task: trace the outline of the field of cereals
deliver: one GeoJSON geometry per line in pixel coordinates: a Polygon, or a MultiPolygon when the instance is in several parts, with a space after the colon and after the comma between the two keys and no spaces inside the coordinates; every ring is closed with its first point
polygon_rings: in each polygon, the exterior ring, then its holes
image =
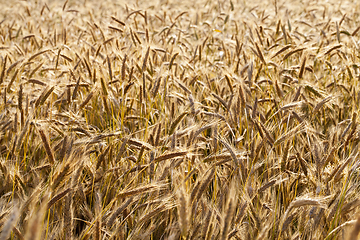
{"type": "Polygon", "coordinates": [[[163,240],[192,239],[290,239],[356,239],[360,230],[360,126],[359,104],[360,100],[360,3],[348,0],[308,0],[296,1],[274,0],[183,0],[122,1],[80,0],[55,1],[35,0],[10,2],[0,0],[0,239],[92,239],[96,240],[119,239],[163,240]]]}

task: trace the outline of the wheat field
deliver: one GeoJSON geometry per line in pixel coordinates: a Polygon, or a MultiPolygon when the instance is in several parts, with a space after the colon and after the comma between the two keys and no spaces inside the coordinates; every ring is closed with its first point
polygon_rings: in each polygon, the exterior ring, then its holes
{"type": "Polygon", "coordinates": [[[359,126],[360,76],[360,3],[337,0],[310,0],[294,1],[276,0],[122,1],[69,0],[65,1],[2,1],[0,6],[0,239],[184,239],[356,239],[360,231],[359,156],[360,130],[359,126]]]}

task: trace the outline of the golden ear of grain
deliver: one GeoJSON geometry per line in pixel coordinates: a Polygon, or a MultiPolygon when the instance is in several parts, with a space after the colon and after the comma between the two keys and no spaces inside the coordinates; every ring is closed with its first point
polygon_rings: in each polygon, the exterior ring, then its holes
{"type": "Polygon", "coordinates": [[[132,85],[133,87],[134,83],[135,82],[130,82],[125,86],[124,91],[124,97],[130,89],[132,85]]]}
{"type": "Polygon", "coordinates": [[[33,55],[29,58],[27,62],[30,62],[38,56],[52,50],[48,49],[47,49],[42,51],[41,51],[33,55]]]}
{"type": "Polygon", "coordinates": [[[43,64],[45,62],[42,62],[36,66],[31,72],[32,73],[30,73],[28,78],[31,79],[32,77],[36,72],[43,64]]]}
{"type": "Polygon", "coordinates": [[[127,54],[125,54],[125,56],[123,58],[121,70],[121,79],[124,80],[125,80],[126,66],[127,54]]]}
{"type": "Polygon", "coordinates": [[[336,22],[336,34],[338,42],[340,43],[341,41],[340,35],[339,26],[338,22],[336,22]]]}
{"type": "Polygon", "coordinates": [[[195,189],[193,191],[191,194],[192,197],[194,194],[194,198],[189,198],[192,199],[194,205],[197,202],[193,200],[199,199],[205,191],[209,185],[214,176],[215,172],[215,168],[211,168],[210,172],[207,173],[207,175],[205,175],[201,182],[200,181],[198,187],[197,191],[194,191],[195,189]]]}
{"type": "Polygon", "coordinates": [[[169,63],[169,70],[171,70],[173,64],[175,59],[178,55],[180,53],[175,53],[172,57],[169,63]]]}
{"type": "Polygon", "coordinates": [[[112,30],[117,31],[120,33],[121,33],[125,32],[121,29],[113,26],[108,26],[108,28],[112,30]]]}
{"type": "Polygon", "coordinates": [[[274,145],[277,145],[284,141],[288,140],[289,139],[296,134],[297,134],[302,131],[303,131],[305,125],[304,124],[300,124],[291,129],[287,132],[280,136],[278,138],[274,143],[274,145]]]}
{"type": "Polygon", "coordinates": [[[180,189],[177,194],[177,207],[179,218],[179,222],[181,233],[181,235],[185,237],[186,236],[189,229],[189,221],[191,218],[189,210],[190,206],[189,201],[189,197],[186,193],[185,189],[182,189],[185,187],[180,187],[180,189]]]}
{"type": "Polygon", "coordinates": [[[44,103],[53,91],[54,91],[55,87],[56,86],[52,86],[49,90],[45,92],[45,93],[40,100],[39,106],[40,105],[44,104],[44,103]]]}
{"type": "Polygon", "coordinates": [[[342,176],[341,175],[341,174],[347,165],[354,159],[356,159],[359,154],[360,153],[358,153],[350,155],[340,166],[339,164],[339,167],[335,169],[329,177],[328,180],[330,181],[333,176],[334,180],[334,181],[338,182],[342,176]]]}
{"type": "Polygon", "coordinates": [[[51,89],[50,86],[47,86],[40,95],[37,99],[35,103],[35,107],[37,108],[39,106],[44,103],[47,98],[51,93],[54,89],[54,85],[51,89]]]}
{"type": "Polygon", "coordinates": [[[304,57],[299,71],[299,79],[302,79],[305,71],[305,67],[307,58],[305,55],[304,57]]]}
{"type": "Polygon", "coordinates": [[[23,84],[20,84],[20,88],[18,94],[18,107],[21,112],[23,109],[22,105],[23,99],[23,84]]]}
{"type": "MultiPolygon", "coordinates": [[[[225,141],[220,138],[217,139],[227,148],[228,152],[229,151],[232,158],[237,168],[238,166],[239,168],[239,162],[238,158],[237,158],[235,153],[230,145],[225,141]]],[[[242,163],[240,160],[240,165],[242,165],[242,163]]]]}
{"type": "Polygon", "coordinates": [[[259,124],[263,132],[265,133],[266,137],[272,146],[273,144],[274,146],[275,142],[274,139],[270,132],[265,126],[262,122],[258,121],[257,121],[259,124]]]}
{"type": "Polygon", "coordinates": [[[28,83],[37,84],[42,86],[46,86],[47,84],[39,80],[35,79],[30,79],[27,81],[28,83]]]}
{"type": "Polygon", "coordinates": [[[161,129],[162,125],[160,122],[157,128],[156,134],[154,142],[154,145],[155,147],[159,145],[161,132],[162,128],[161,129]]]}
{"type": "Polygon", "coordinates": [[[194,99],[192,95],[193,94],[189,94],[188,98],[190,103],[191,113],[191,114],[195,116],[196,114],[195,104],[194,99]]]}
{"type": "Polygon", "coordinates": [[[53,180],[52,183],[51,187],[54,191],[57,188],[67,175],[69,175],[69,173],[71,169],[71,167],[69,163],[68,163],[63,167],[62,167],[61,171],[56,176],[55,175],[53,180]]]}
{"type": "Polygon", "coordinates": [[[215,124],[211,123],[199,128],[196,130],[191,138],[189,138],[188,142],[188,146],[191,146],[191,144],[198,136],[198,135],[204,131],[209,130],[207,129],[213,128],[211,127],[215,124]]]}
{"type": "MultiPolygon", "coordinates": [[[[225,240],[228,239],[228,235],[231,224],[234,217],[235,207],[236,207],[234,201],[233,196],[230,196],[226,205],[226,211],[224,212],[225,216],[224,217],[223,226],[221,230],[221,239],[225,240]]],[[[233,193],[235,189],[233,187],[232,191],[233,193]]]]}
{"type": "Polygon", "coordinates": [[[164,160],[171,159],[177,157],[184,156],[189,152],[187,151],[178,151],[180,152],[176,152],[164,154],[160,156],[155,158],[154,161],[157,162],[166,161],[164,160]]]}
{"type": "Polygon", "coordinates": [[[116,158],[116,161],[119,161],[124,153],[126,147],[127,141],[128,143],[128,138],[124,138],[122,139],[123,141],[121,145],[119,151],[118,149],[118,154],[116,158]]]}
{"type": "Polygon", "coordinates": [[[287,45],[283,47],[272,56],[271,58],[274,58],[279,55],[283,52],[290,48],[292,45],[290,44],[288,45],[287,45]]]}
{"type": "Polygon", "coordinates": [[[125,23],[122,21],[118,19],[114,16],[111,16],[111,19],[123,26],[125,26],[125,23]]]}
{"type": "Polygon", "coordinates": [[[351,127],[352,130],[355,130],[357,124],[355,123],[357,123],[356,118],[357,118],[357,114],[355,111],[352,116],[351,127]]]}
{"type": "Polygon", "coordinates": [[[111,228],[115,221],[124,210],[133,202],[133,198],[131,196],[127,201],[123,202],[123,204],[118,207],[111,215],[109,218],[109,220],[107,221],[107,225],[110,229],[111,228]]]}
{"type": "Polygon", "coordinates": [[[322,100],[315,106],[313,110],[313,114],[314,114],[321,109],[326,102],[330,101],[333,97],[334,96],[329,96],[327,97],[322,100]]]}
{"type": "Polygon", "coordinates": [[[91,91],[84,101],[80,104],[79,109],[80,110],[84,108],[89,102],[93,96],[96,91],[96,89],[92,91],[91,91]]]}
{"type": "Polygon", "coordinates": [[[261,50],[258,45],[258,43],[255,43],[256,48],[260,59],[262,62],[262,63],[266,65],[266,62],[263,54],[261,50]]]}
{"type": "Polygon", "coordinates": [[[72,202],[73,197],[72,194],[73,190],[70,190],[69,194],[67,195],[65,199],[64,214],[64,218],[63,222],[65,227],[64,232],[65,238],[71,240],[73,236],[73,225],[74,227],[73,220],[73,200],[72,202]]]}
{"type": "Polygon", "coordinates": [[[51,148],[50,143],[46,134],[44,130],[42,129],[38,129],[42,141],[45,149],[48,156],[49,161],[52,166],[55,162],[55,158],[53,152],[51,148]]]}
{"type": "Polygon", "coordinates": [[[67,195],[72,189],[73,188],[67,188],[67,189],[63,191],[55,196],[48,202],[47,207],[49,209],[58,201],[67,195]]]}
{"type": "Polygon", "coordinates": [[[10,94],[11,88],[11,87],[13,84],[18,74],[19,70],[20,69],[16,69],[9,83],[8,84],[7,88],[6,89],[5,95],[7,91],[8,94],[9,92],[10,94]]]}
{"type": "Polygon", "coordinates": [[[152,148],[152,146],[145,142],[143,142],[139,140],[134,139],[132,138],[133,139],[128,139],[127,142],[127,144],[136,146],[141,148],[142,147],[146,150],[151,150],[152,148]]]}
{"type": "MultiPolygon", "coordinates": [[[[139,94],[142,94],[142,98],[145,102],[147,98],[146,83],[146,74],[144,73],[141,75],[143,76],[142,78],[143,82],[142,87],[142,92],[140,91],[141,93],[139,94]]],[[[142,103],[142,101],[139,102],[142,103]]]]}
{"type": "Polygon", "coordinates": [[[92,74],[91,70],[90,65],[86,58],[84,57],[82,60],[84,63],[88,72],[90,78],[92,78],[92,74]]]}
{"type": "Polygon", "coordinates": [[[227,103],[219,96],[214,93],[211,94],[229,111],[229,109],[227,103]]]}
{"type": "Polygon", "coordinates": [[[172,135],[176,129],[176,128],[181,121],[188,113],[189,112],[184,111],[186,112],[184,112],[177,117],[171,124],[169,130],[169,135],[172,135]]]}
{"type": "Polygon", "coordinates": [[[272,186],[276,183],[276,180],[272,180],[268,182],[260,187],[258,190],[259,193],[266,190],[268,188],[272,186]]]}
{"type": "Polygon", "coordinates": [[[293,218],[298,214],[294,213],[292,214],[286,218],[282,226],[281,231],[281,232],[285,232],[288,228],[290,223],[291,223],[293,219],[293,218]]]}
{"type": "Polygon", "coordinates": [[[106,84],[104,79],[102,78],[101,77],[101,82],[102,92],[104,96],[108,96],[108,91],[107,84],[106,84]]]}
{"type": "Polygon", "coordinates": [[[211,225],[212,215],[213,217],[213,212],[210,208],[205,216],[205,218],[202,230],[202,237],[206,239],[206,236],[209,230],[209,226],[211,225]]]}
{"type": "Polygon", "coordinates": [[[330,53],[334,50],[338,49],[342,47],[342,44],[337,44],[339,45],[336,45],[332,47],[324,53],[324,56],[328,55],[330,53]]]}
{"type": "Polygon", "coordinates": [[[141,69],[141,73],[143,73],[145,71],[147,62],[148,60],[149,55],[150,51],[150,47],[148,47],[144,57],[143,64],[141,69]]]}
{"type": "Polygon", "coordinates": [[[225,75],[225,78],[230,89],[232,95],[233,94],[234,94],[233,86],[230,79],[228,75],[225,75]]]}
{"type": "Polygon", "coordinates": [[[109,75],[110,81],[112,81],[113,77],[112,71],[111,64],[109,56],[107,56],[107,60],[109,75]]]}
{"type": "Polygon", "coordinates": [[[291,141],[288,141],[287,143],[284,151],[283,154],[280,165],[281,167],[281,171],[285,171],[286,167],[287,160],[288,158],[288,154],[290,146],[291,141]]]}
{"type": "Polygon", "coordinates": [[[191,90],[182,83],[181,82],[176,80],[177,84],[188,94],[192,94],[191,90]]]}
{"type": "Polygon", "coordinates": [[[105,157],[108,153],[112,145],[110,145],[98,156],[98,160],[96,164],[96,169],[99,169],[101,165],[105,160],[105,157]]]}
{"type": "Polygon", "coordinates": [[[120,193],[116,196],[116,199],[121,199],[127,197],[138,195],[144,193],[146,193],[154,191],[159,189],[164,186],[158,184],[156,185],[152,184],[154,185],[148,185],[136,188],[126,191],[124,191],[120,193]]]}
{"type": "Polygon", "coordinates": [[[161,204],[161,205],[154,209],[148,212],[140,218],[138,222],[139,224],[143,224],[148,220],[154,217],[155,216],[159,215],[160,213],[165,211],[169,209],[170,208],[172,207],[170,206],[168,206],[164,204],[161,204]]]}
{"type": "Polygon", "coordinates": [[[277,79],[274,83],[276,91],[277,94],[280,99],[283,99],[284,95],[284,94],[278,83],[277,79]]]}
{"type": "Polygon", "coordinates": [[[296,53],[304,50],[305,49],[307,48],[299,48],[294,50],[293,50],[288,53],[283,57],[283,61],[284,61],[292,55],[296,53]]]}
{"type": "Polygon", "coordinates": [[[289,215],[291,211],[295,208],[298,208],[304,206],[314,206],[322,208],[327,208],[325,204],[319,199],[304,197],[299,197],[291,202],[288,207],[287,209],[281,218],[280,225],[282,227],[284,227],[284,225],[286,222],[286,221],[290,215],[289,215]]]}
{"type": "Polygon", "coordinates": [[[96,216],[95,225],[95,234],[94,239],[96,240],[100,240],[101,234],[101,229],[102,219],[100,215],[101,214],[102,204],[102,199],[100,193],[97,191],[95,194],[95,212],[96,216]]]}

